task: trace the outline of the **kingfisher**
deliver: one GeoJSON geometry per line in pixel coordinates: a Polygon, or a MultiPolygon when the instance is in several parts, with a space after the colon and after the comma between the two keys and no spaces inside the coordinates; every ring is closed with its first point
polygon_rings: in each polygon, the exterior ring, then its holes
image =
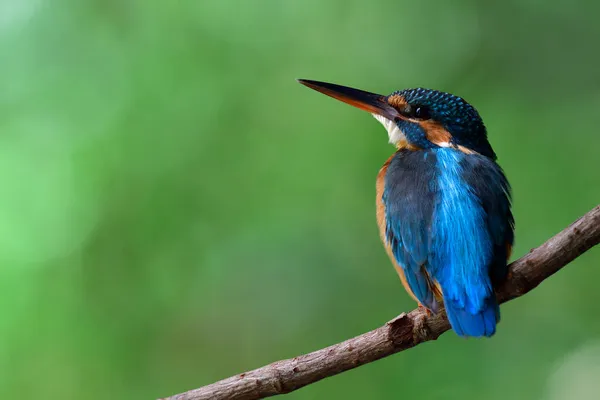
{"type": "Polygon", "coordinates": [[[477,110],[462,98],[446,92],[422,88],[406,89],[394,92],[387,96],[330,83],[299,79],[301,84],[372,114],[387,130],[389,141],[397,150],[384,164],[377,175],[376,188],[376,215],[381,239],[405,289],[428,314],[439,313],[443,308],[454,331],[461,337],[491,337],[501,317],[495,289],[508,275],[507,263],[514,240],[514,221],[511,210],[511,188],[488,140],[485,126],[477,110]]]}

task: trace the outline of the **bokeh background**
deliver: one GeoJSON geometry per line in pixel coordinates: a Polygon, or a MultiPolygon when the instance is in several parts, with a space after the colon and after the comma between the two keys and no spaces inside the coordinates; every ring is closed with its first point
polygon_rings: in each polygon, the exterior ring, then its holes
{"type": "MultiPolygon", "coordinates": [[[[180,392],[283,358],[308,352],[370,330],[416,305],[407,297],[379,241],[374,215],[374,180],[379,168],[393,150],[382,127],[368,115],[300,86],[294,78],[326,80],[383,93],[406,87],[424,86],[454,92],[474,104],[485,119],[492,144],[514,188],[514,211],[517,222],[515,257],[538,245],[597,204],[600,199],[600,52],[599,3],[567,0],[447,1],[262,0],[246,1],[0,0],[0,398],[151,399],[180,392]]],[[[599,249],[594,249],[526,296],[504,306],[500,329],[492,340],[463,340],[449,333],[434,342],[323,381],[286,396],[290,399],[384,399],[391,398],[452,399],[544,399],[595,398],[600,389],[599,249]]]]}

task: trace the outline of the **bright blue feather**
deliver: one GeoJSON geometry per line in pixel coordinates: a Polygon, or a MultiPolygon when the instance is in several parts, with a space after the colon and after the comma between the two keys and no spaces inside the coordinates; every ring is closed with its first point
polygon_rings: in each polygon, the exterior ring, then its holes
{"type": "Polygon", "coordinates": [[[455,331],[462,336],[491,336],[499,319],[499,310],[492,286],[506,276],[507,244],[513,244],[513,220],[510,211],[509,186],[499,166],[490,158],[474,154],[466,154],[452,148],[437,148],[418,152],[400,151],[392,158],[387,170],[382,201],[385,205],[386,241],[390,246],[395,259],[403,270],[410,289],[421,303],[436,312],[439,304],[430,287],[436,280],[441,287],[448,317],[455,331]]]}
{"type": "Polygon", "coordinates": [[[456,333],[471,336],[489,336],[494,333],[496,321],[499,315],[490,276],[489,267],[493,258],[493,240],[487,227],[487,216],[478,198],[463,177],[462,159],[467,156],[453,149],[438,149],[437,156],[439,173],[438,182],[440,190],[439,199],[435,207],[432,230],[436,239],[434,245],[430,250],[431,254],[430,271],[441,286],[444,296],[444,301],[449,318],[453,325],[459,327],[456,333]]]}
{"type": "Polygon", "coordinates": [[[440,197],[435,209],[433,233],[436,238],[435,247],[431,249],[432,257],[432,272],[444,289],[445,297],[472,313],[481,312],[486,297],[490,296],[491,290],[487,268],[491,256],[492,244],[486,225],[483,209],[461,176],[461,167],[459,163],[463,155],[455,150],[441,149],[436,152],[438,158],[440,197]]]}
{"type": "Polygon", "coordinates": [[[445,303],[446,312],[451,325],[458,336],[470,336],[475,337],[488,336],[492,336],[495,332],[500,312],[499,307],[495,299],[489,297],[486,307],[480,312],[474,314],[469,312],[463,308],[457,307],[451,302],[445,303]]]}

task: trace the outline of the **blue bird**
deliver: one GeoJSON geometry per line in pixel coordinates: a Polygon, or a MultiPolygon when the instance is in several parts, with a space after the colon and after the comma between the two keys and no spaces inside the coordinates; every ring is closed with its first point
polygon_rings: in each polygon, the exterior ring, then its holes
{"type": "Polygon", "coordinates": [[[308,80],[298,80],[302,84],[327,95],[369,112],[386,128],[390,142],[398,149],[384,164],[377,177],[376,212],[381,238],[407,292],[429,312],[437,313],[444,307],[452,328],[460,337],[492,337],[500,318],[500,312],[494,289],[505,279],[514,237],[514,221],[511,211],[510,186],[501,168],[496,162],[496,155],[488,141],[486,129],[476,109],[460,97],[448,93],[422,88],[400,90],[386,96],[333,84],[308,80]]]}

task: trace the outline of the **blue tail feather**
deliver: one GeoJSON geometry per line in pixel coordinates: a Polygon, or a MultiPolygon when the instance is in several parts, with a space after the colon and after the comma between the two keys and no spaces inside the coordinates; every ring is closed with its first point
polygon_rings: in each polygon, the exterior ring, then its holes
{"type": "Polygon", "coordinates": [[[446,312],[450,323],[454,330],[459,336],[468,337],[480,337],[484,336],[489,337],[495,333],[497,324],[500,318],[500,313],[499,306],[495,298],[491,297],[486,301],[483,309],[479,312],[473,313],[451,301],[445,303],[446,312]]]}

